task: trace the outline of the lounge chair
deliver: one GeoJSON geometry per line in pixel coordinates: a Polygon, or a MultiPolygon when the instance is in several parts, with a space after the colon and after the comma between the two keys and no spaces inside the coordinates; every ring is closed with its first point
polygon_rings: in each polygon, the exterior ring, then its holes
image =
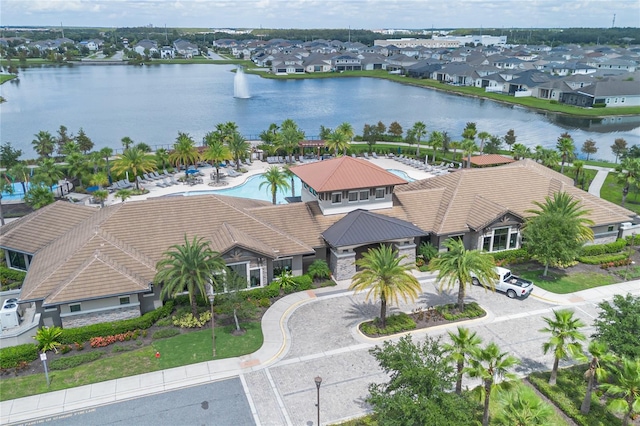
{"type": "Polygon", "coordinates": [[[374,152],[373,151],[372,156],[374,159],[378,159],[378,156],[376,152],[374,152]]]}
{"type": "Polygon", "coordinates": [[[356,158],[356,154],[354,153],[352,154],[351,155],[352,158],[356,158]]]}
{"type": "Polygon", "coordinates": [[[147,181],[142,179],[140,176],[136,176],[136,180],[138,183],[139,184],[146,184],[147,182],[147,181]]]}
{"type": "Polygon", "coordinates": [[[165,188],[169,186],[171,186],[164,182],[164,179],[160,180],[157,180],[155,183],[156,186],[158,187],[165,188]]]}
{"type": "Polygon", "coordinates": [[[364,152],[363,155],[365,159],[369,159],[369,156],[367,152],[364,152]]]}
{"type": "Polygon", "coordinates": [[[180,184],[179,183],[179,182],[175,180],[174,176],[171,176],[168,178],[170,182],[174,185],[180,184]]]}

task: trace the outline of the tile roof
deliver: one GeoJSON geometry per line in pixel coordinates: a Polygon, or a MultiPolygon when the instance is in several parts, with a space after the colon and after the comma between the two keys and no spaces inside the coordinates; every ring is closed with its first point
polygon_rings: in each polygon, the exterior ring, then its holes
{"type": "Polygon", "coordinates": [[[317,192],[327,192],[331,191],[399,185],[408,183],[399,177],[363,159],[359,159],[345,156],[332,159],[293,167],[290,170],[317,192]]]}
{"type": "Polygon", "coordinates": [[[351,212],[335,223],[322,233],[323,238],[333,247],[341,247],[366,244],[403,238],[413,238],[427,235],[427,232],[410,223],[403,220],[359,209],[351,212]]]}
{"type": "Polygon", "coordinates": [[[33,254],[64,234],[73,229],[80,223],[95,214],[96,208],[75,205],[69,202],[57,201],[26,216],[0,227],[0,247],[8,247],[18,251],[33,254]]]}
{"type": "Polygon", "coordinates": [[[471,157],[471,164],[479,166],[483,166],[501,164],[511,163],[515,161],[511,158],[507,157],[497,154],[484,154],[486,155],[474,156],[471,157]]]}

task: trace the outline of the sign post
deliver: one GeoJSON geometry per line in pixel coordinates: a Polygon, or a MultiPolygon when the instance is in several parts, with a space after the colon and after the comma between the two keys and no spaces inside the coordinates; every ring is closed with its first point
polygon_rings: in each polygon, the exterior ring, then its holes
{"type": "Polygon", "coordinates": [[[41,353],[40,355],[40,359],[42,360],[44,367],[45,374],[47,382],[47,386],[50,387],[50,381],[48,373],[47,363],[46,362],[47,358],[46,353],[41,353]]]}

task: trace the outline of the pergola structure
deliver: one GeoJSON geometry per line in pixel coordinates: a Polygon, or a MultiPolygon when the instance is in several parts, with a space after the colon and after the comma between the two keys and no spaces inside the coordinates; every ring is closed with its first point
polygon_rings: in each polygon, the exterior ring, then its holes
{"type": "Polygon", "coordinates": [[[305,148],[314,148],[317,153],[318,160],[322,156],[321,152],[326,146],[325,140],[304,140],[299,142],[300,151],[300,155],[303,156],[305,148]]]}

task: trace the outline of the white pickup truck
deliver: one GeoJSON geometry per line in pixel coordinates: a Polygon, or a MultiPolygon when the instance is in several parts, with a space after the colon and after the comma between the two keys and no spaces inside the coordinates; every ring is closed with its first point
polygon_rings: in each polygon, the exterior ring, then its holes
{"type": "MultiPolygon", "coordinates": [[[[513,275],[509,269],[500,267],[496,267],[496,272],[498,275],[498,279],[495,283],[495,290],[506,293],[509,298],[524,297],[528,296],[533,291],[533,283],[530,281],[513,275]]],[[[472,276],[472,281],[473,285],[480,285],[479,280],[474,276],[472,276]]]]}

